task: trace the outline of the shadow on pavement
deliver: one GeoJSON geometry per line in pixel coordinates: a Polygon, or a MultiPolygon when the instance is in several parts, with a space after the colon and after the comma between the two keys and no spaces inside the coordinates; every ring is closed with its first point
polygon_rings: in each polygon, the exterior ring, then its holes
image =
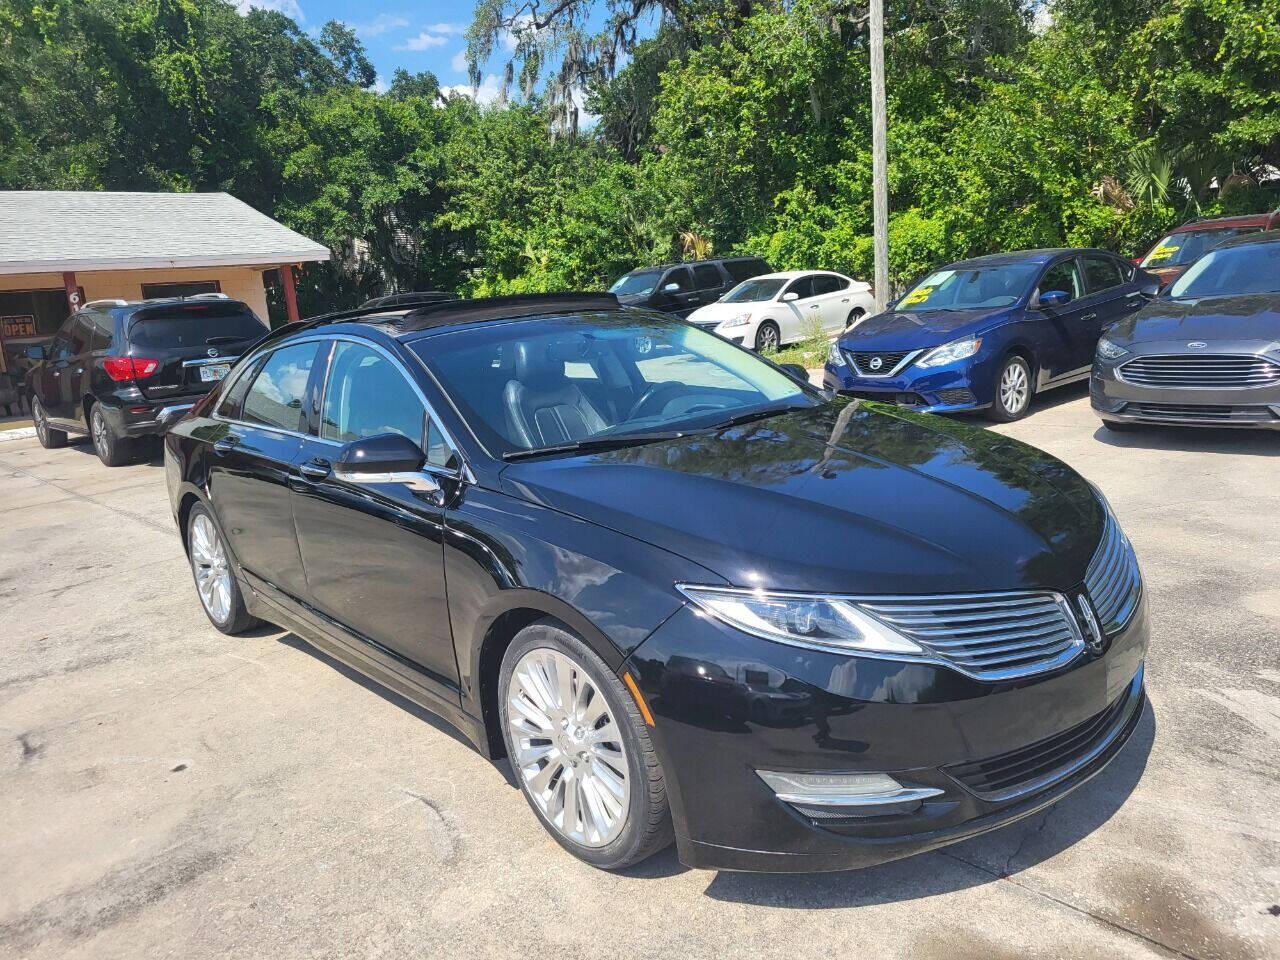
{"type": "Polygon", "coordinates": [[[1116,448],[1127,448],[1276,457],[1280,455],[1280,432],[1257,429],[1186,427],[1141,426],[1130,430],[1116,431],[1100,425],[1092,436],[1100,442],[1116,448]]]}
{"type": "Polygon", "coordinates": [[[756,874],[719,872],[704,891],[707,896],[721,901],[803,909],[838,908],[914,900],[976,887],[1028,869],[1070,847],[1106,823],[1130,796],[1141,778],[1155,738],[1156,720],[1149,703],[1128,744],[1103,772],[1047,810],[986,835],[935,851],[863,870],[816,874],[756,874]]]}

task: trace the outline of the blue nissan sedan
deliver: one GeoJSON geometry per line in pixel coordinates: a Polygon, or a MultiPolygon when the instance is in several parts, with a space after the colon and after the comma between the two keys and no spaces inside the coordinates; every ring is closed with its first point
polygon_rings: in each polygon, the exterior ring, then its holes
{"type": "Polygon", "coordinates": [[[1099,336],[1106,327],[1141,308],[1158,290],[1158,280],[1110,252],[1091,249],[1047,249],[994,254],[955,263],[929,274],[886,311],[861,322],[832,345],[824,369],[824,387],[844,395],[893,402],[922,412],[985,411],[996,421],[1017,420],[1028,412],[1032,394],[1088,378],[1099,336]]]}

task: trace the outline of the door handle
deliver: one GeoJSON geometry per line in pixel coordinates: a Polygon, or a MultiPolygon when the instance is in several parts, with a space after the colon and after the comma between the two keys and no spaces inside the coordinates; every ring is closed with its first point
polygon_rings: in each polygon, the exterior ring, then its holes
{"type": "Polygon", "coordinates": [[[84,372],[83,368],[76,368],[78,369],[74,372],[78,375],[80,375],[84,373],[84,372]]]}
{"type": "Polygon", "coordinates": [[[238,442],[236,437],[222,437],[213,444],[214,453],[224,454],[232,451],[238,442]]]}
{"type": "Polygon", "coordinates": [[[52,375],[55,377],[60,377],[61,373],[61,371],[57,369],[56,369],[52,371],[52,375]]]}
{"type": "Polygon", "coordinates": [[[1082,315],[1081,320],[1084,321],[1091,321],[1097,318],[1097,314],[1092,312],[1082,315]]]}
{"type": "Polygon", "coordinates": [[[306,478],[312,480],[322,480],[328,477],[331,471],[331,465],[329,461],[322,458],[315,458],[299,466],[300,473],[306,478]]]}
{"type": "Polygon", "coordinates": [[[845,297],[847,298],[842,298],[842,303],[848,303],[850,302],[850,298],[845,297]]]}

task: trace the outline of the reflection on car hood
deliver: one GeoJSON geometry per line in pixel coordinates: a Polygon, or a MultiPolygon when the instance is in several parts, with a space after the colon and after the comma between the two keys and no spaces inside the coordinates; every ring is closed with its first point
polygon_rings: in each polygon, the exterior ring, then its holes
{"type": "Polygon", "coordinates": [[[850,350],[907,350],[937,346],[978,330],[987,322],[1000,320],[1011,313],[1011,308],[1007,306],[998,308],[939,310],[916,312],[890,311],[870,317],[841,337],[840,344],[850,350]]]}
{"type": "Polygon", "coordinates": [[[736,302],[730,303],[718,302],[706,305],[692,312],[688,318],[690,322],[699,323],[722,322],[744,313],[752,313],[754,320],[754,315],[761,312],[767,307],[772,305],[768,300],[758,302],[736,302]]]}
{"type": "Polygon", "coordinates": [[[616,297],[620,304],[624,305],[633,305],[646,302],[652,294],[617,294],[616,297]]]}
{"type": "Polygon", "coordinates": [[[501,477],[508,492],[660,546],[706,567],[733,584],[784,589],[868,594],[954,592],[1042,587],[1068,589],[1078,584],[1101,537],[1102,510],[1087,483],[1063,463],[1020,442],[968,425],[877,404],[837,399],[810,410],[783,414],[727,430],[588,455],[513,463],[501,477]]]}
{"type": "Polygon", "coordinates": [[[1245,340],[1280,341],[1280,294],[1257,294],[1229,297],[1219,297],[1190,300],[1157,300],[1109,328],[1106,334],[1109,339],[1119,344],[1149,341],[1225,340],[1236,341],[1245,340]]]}

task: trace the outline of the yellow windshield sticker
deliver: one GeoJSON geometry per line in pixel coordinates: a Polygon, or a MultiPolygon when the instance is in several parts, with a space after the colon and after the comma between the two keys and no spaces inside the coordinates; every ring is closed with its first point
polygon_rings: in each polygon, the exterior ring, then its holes
{"type": "Polygon", "coordinates": [[[1153,250],[1147,259],[1147,263],[1153,263],[1160,260],[1170,259],[1174,254],[1180,250],[1180,246],[1176,245],[1161,245],[1153,250]]]}
{"type": "Polygon", "coordinates": [[[934,287],[928,286],[923,286],[918,288],[902,299],[901,306],[908,306],[924,302],[927,300],[934,290],[934,287]]]}

